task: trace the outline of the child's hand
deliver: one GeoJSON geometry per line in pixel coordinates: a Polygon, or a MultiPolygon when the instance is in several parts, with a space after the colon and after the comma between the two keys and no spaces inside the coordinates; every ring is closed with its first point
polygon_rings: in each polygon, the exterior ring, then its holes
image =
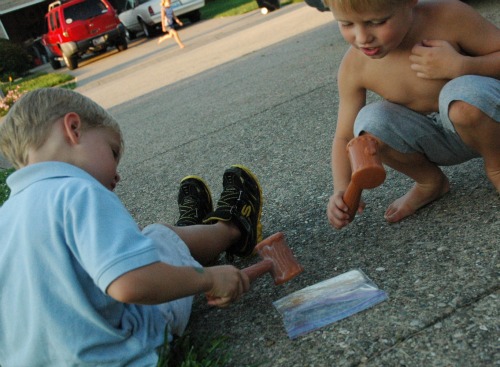
{"type": "MultiPolygon", "coordinates": [[[[337,229],[341,229],[346,226],[350,223],[350,219],[348,213],[348,208],[343,199],[344,191],[333,194],[330,198],[327,209],[327,213],[328,219],[330,223],[333,227],[337,229]]],[[[360,199],[360,203],[358,209],[358,213],[361,214],[364,209],[365,205],[364,201],[360,199]]]]}
{"type": "Polygon", "coordinates": [[[411,48],[412,52],[410,56],[411,65],[411,69],[415,71],[418,77],[429,79],[451,79],[463,75],[463,64],[464,56],[459,53],[449,42],[440,40],[425,40],[411,48]]]}
{"type": "Polygon", "coordinates": [[[232,266],[218,266],[214,267],[204,268],[211,273],[213,285],[211,290],[206,293],[208,304],[212,306],[223,307],[227,307],[232,302],[238,299],[241,295],[249,290],[250,286],[250,281],[247,275],[243,272],[232,266]]]}

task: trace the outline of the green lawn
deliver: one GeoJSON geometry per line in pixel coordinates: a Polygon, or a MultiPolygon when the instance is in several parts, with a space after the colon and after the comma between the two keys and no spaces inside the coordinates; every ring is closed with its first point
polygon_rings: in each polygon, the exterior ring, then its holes
{"type": "MultiPolygon", "coordinates": [[[[202,19],[207,19],[232,16],[242,14],[258,9],[257,1],[253,0],[207,0],[205,7],[201,11],[202,15],[202,19]]],[[[303,2],[303,0],[281,0],[280,3],[282,7],[290,4],[295,3],[303,2]]]]}
{"type": "Polygon", "coordinates": [[[0,169],[0,206],[3,204],[8,197],[10,193],[10,191],[7,186],[5,182],[8,175],[13,172],[13,169],[9,169],[5,170],[4,169],[0,169]]]}
{"type": "Polygon", "coordinates": [[[72,75],[61,73],[47,73],[41,72],[30,74],[13,82],[1,83],[0,87],[5,97],[2,99],[2,103],[0,107],[0,117],[6,115],[10,106],[19,98],[22,93],[32,90],[47,87],[61,86],[62,87],[74,89],[77,86],[72,75]]]}
{"type": "Polygon", "coordinates": [[[70,83],[74,81],[74,77],[68,74],[60,73],[48,73],[40,72],[27,75],[27,76],[16,81],[11,83],[2,83],[1,88],[4,94],[7,94],[9,90],[14,90],[17,86],[22,91],[27,91],[40,88],[64,85],[74,88],[76,83],[70,83]]]}

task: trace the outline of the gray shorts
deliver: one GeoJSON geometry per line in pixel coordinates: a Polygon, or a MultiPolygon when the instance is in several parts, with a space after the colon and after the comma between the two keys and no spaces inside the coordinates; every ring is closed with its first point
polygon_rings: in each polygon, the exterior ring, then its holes
{"type": "Polygon", "coordinates": [[[464,101],[478,108],[497,122],[500,122],[500,81],[493,78],[471,75],[467,75],[452,80],[446,84],[440,92],[439,103],[439,113],[433,113],[426,116],[400,105],[386,101],[378,102],[367,105],[359,112],[354,125],[354,135],[358,136],[361,132],[367,132],[375,136],[394,149],[402,153],[422,153],[431,161],[439,165],[451,165],[458,164],[479,156],[479,154],[470,148],[461,140],[448,116],[448,109],[451,102],[457,100],[464,101]]]}
{"type": "MultiPolygon", "coordinates": [[[[157,249],[161,261],[170,265],[177,266],[183,266],[202,267],[191,255],[189,249],[176,233],[166,226],[159,224],[153,224],[143,228],[143,234],[152,239],[157,249]]],[[[161,304],[156,306],[166,320],[169,327],[169,340],[172,340],[173,335],[182,335],[188,323],[192,308],[193,296],[190,296],[161,304]]]]}

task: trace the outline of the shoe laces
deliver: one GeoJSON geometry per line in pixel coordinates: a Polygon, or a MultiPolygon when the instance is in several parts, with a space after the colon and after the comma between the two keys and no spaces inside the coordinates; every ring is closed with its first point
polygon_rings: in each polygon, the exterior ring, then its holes
{"type": "Polygon", "coordinates": [[[229,211],[231,215],[237,214],[238,205],[241,201],[242,195],[243,195],[243,191],[237,187],[234,181],[234,176],[230,174],[227,178],[227,183],[224,189],[224,197],[221,197],[222,204],[229,207],[229,211]],[[229,206],[235,199],[236,201],[233,205],[229,206]]]}
{"type": "Polygon", "coordinates": [[[238,197],[236,202],[235,205],[231,206],[230,210],[230,214],[237,214],[238,207],[238,203],[242,202],[241,201],[241,197],[244,191],[238,190],[238,197]]]}
{"type": "Polygon", "coordinates": [[[198,218],[198,212],[197,201],[194,197],[187,196],[186,198],[185,196],[183,203],[179,205],[179,210],[181,213],[179,220],[185,219],[189,219],[194,218],[192,217],[198,218]]]}

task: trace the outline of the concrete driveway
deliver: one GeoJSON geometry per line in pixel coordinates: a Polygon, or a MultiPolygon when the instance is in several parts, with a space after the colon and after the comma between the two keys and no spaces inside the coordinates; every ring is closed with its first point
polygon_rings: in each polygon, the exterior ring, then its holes
{"type": "MultiPolygon", "coordinates": [[[[182,51],[172,42],[167,49],[156,52],[152,63],[136,65],[130,74],[82,91],[100,102],[111,106],[111,111],[123,124],[128,146],[122,169],[124,179],[118,193],[141,224],[159,221],[174,222],[177,214],[176,201],[178,182],[186,174],[196,174],[205,177],[216,197],[221,190],[221,174],[231,163],[242,163],[252,168],[261,180],[265,198],[263,214],[264,236],[283,230],[305,273],[283,286],[275,287],[268,276],[254,282],[252,291],[229,309],[213,309],[206,306],[203,297],[196,299],[189,331],[196,335],[228,337],[233,366],[457,366],[491,366],[500,364],[499,273],[498,252],[500,240],[500,199],[484,175],[481,159],[446,169],[452,184],[451,193],[399,224],[389,225],[382,219],[385,207],[409,188],[411,183],[399,174],[389,170],[387,180],[381,187],[366,192],[367,209],[351,226],[339,232],[329,226],[324,212],[331,191],[330,146],[335,127],[337,103],[335,73],[346,47],[329,15],[300,4],[286,7],[265,17],[256,12],[232,19],[206,22],[180,33],[188,48],[182,51]],[[282,321],[271,303],[292,292],[352,269],[361,269],[382,289],[389,293],[389,299],[371,309],[292,341],[287,338],[282,321]],[[197,27],[208,27],[202,36],[191,40],[189,34],[197,27]],[[118,86],[128,101],[115,101],[118,86]]],[[[499,23],[499,6],[492,0],[472,4],[499,23]]],[[[240,267],[249,266],[256,258],[235,264],[240,267]]]]}
{"type": "MultiPolygon", "coordinates": [[[[347,228],[338,232],[327,224],[325,209],[331,191],[330,150],[338,101],[336,90],[336,71],[346,47],[329,13],[321,13],[303,4],[294,4],[263,17],[258,11],[239,17],[202,22],[180,31],[180,35],[187,47],[180,51],[173,41],[158,47],[155,40],[139,41],[126,51],[132,59],[125,61],[119,54],[99,61],[111,66],[92,75],[90,68],[77,69],[81,92],[107,107],[122,124],[127,149],[121,168],[122,182],[117,192],[141,226],[153,222],[175,222],[177,214],[176,198],[179,181],[186,175],[195,174],[205,178],[217,199],[221,189],[223,170],[231,164],[240,163],[251,168],[261,180],[265,198],[263,217],[264,237],[282,230],[305,272],[293,281],[276,288],[268,276],[256,280],[249,294],[227,309],[208,308],[202,296],[196,299],[189,331],[198,336],[212,337],[227,336],[232,366],[500,366],[499,270],[498,253],[500,239],[500,199],[484,174],[481,160],[474,160],[460,166],[445,168],[453,187],[449,194],[398,224],[389,225],[382,219],[386,206],[412,186],[410,181],[390,169],[386,182],[374,190],[365,191],[366,211],[347,228]],[[282,321],[271,303],[294,291],[351,270],[361,269],[390,296],[388,300],[372,308],[292,341],[286,335],[282,321]]],[[[477,0],[469,2],[498,25],[500,18],[498,0],[477,0]]],[[[237,267],[247,267],[258,259],[236,262],[237,267]]]]}

